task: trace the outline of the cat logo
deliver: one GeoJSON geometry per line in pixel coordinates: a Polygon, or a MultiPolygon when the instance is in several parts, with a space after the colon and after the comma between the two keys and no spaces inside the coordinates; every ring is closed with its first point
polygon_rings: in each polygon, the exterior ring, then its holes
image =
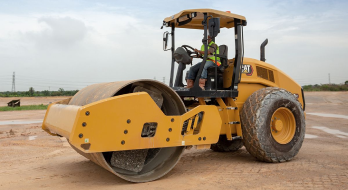
{"type": "Polygon", "coordinates": [[[243,64],[242,67],[242,73],[248,75],[246,76],[251,76],[253,73],[253,67],[251,65],[243,64]]]}

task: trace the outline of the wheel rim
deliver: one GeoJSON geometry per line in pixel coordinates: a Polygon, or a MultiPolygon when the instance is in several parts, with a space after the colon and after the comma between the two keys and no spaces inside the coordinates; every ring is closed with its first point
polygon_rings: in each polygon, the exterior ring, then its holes
{"type": "Polygon", "coordinates": [[[290,142],[293,138],[295,134],[296,126],[296,122],[294,116],[290,110],[284,107],[280,107],[282,108],[279,108],[273,113],[270,124],[271,131],[272,137],[273,135],[274,140],[280,144],[286,144],[290,142]]]}

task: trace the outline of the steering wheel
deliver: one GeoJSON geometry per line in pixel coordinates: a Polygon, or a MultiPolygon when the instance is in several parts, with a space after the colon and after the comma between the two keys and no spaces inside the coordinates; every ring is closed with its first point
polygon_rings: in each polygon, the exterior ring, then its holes
{"type": "Polygon", "coordinates": [[[200,54],[194,51],[194,48],[188,45],[184,45],[180,46],[183,47],[186,51],[190,57],[198,58],[201,57],[200,54]],[[190,49],[192,50],[189,50],[190,49]]]}

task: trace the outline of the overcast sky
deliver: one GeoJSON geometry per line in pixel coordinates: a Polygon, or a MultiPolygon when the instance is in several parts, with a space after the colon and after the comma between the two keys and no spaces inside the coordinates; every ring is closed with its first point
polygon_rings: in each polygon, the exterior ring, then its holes
{"type": "MultiPolygon", "coordinates": [[[[165,30],[160,29],[163,19],[185,9],[202,8],[210,8],[239,14],[246,17],[248,24],[244,29],[245,49],[245,57],[249,57],[259,59],[259,47],[265,38],[270,39],[266,49],[266,56],[267,62],[274,65],[289,75],[301,85],[312,84],[329,83],[329,72],[332,83],[342,83],[348,79],[348,64],[347,60],[348,44],[348,1],[320,0],[298,0],[236,1],[230,0],[208,1],[189,1],[185,0],[165,1],[156,0],[138,1],[118,1],[114,0],[106,1],[58,0],[60,1],[36,0],[26,1],[4,0],[0,2],[0,91],[11,91],[12,85],[12,73],[15,72],[16,91],[26,91],[32,86],[36,90],[56,90],[61,87],[67,90],[80,89],[90,84],[102,82],[147,78],[163,81],[163,76],[168,85],[170,70],[171,53],[162,51],[162,34],[165,30]]],[[[201,44],[202,30],[194,30],[176,29],[176,46],[187,44],[199,48],[201,44]]],[[[233,29],[223,29],[216,40],[216,44],[226,44],[230,46],[229,57],[234,57],[233,29]]]]}

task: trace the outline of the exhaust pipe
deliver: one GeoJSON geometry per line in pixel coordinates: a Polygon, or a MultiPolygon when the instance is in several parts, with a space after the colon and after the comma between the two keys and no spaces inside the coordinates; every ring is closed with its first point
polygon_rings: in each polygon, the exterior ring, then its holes
{"type": "Polygon", "coordinates": [[[260,49],[260,60],[264,62],[265,62],[266,58],[265,60],[265,47],[268,43],[268,39],[267,39],[261,44],[260,49]]]}

